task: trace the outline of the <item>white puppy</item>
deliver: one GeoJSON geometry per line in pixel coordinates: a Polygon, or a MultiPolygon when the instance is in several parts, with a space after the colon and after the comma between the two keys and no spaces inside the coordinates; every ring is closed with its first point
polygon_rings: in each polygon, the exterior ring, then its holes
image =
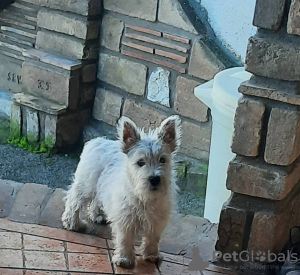
{"type": "Polygon", "coordinates": [[[79,212],[84,204],[88,204],[88,216],[93,222],[97,220],[97,216],[104,212],[105,217],[111,224],[113,239],[116,248],[113,259],[116,264],[125,267],[133,266],[135,262],[134,244],[136,233],[142,233],[142,254],[144,259],[153,262],[162,258],[158,247],[161,235],[168,222],[173,205],[176,189],[176,173],[173,158],[180,144],[181,130],[181,122],[178,116],[171,116],[162,122],[161,126],[154,131],[147,133],[137,128],[134,122],[125,117],[121,118],[117,127],[119,139],[115,141],[108,140],[104,138],[96,138],[86,143],[81,156],[75,175],[74,181],[66,197],[66,204],[62,219],[64,227],[69,230],[78,230],[80,223],[79,212]]]}

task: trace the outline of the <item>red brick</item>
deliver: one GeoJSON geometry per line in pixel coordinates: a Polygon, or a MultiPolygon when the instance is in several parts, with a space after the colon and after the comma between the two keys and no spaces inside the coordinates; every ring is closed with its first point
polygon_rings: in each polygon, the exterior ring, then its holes
{"type": "Polygon", "coordinates": [[[5,219],[0,219],[0,228],[2,229],[19,232],[49,238],[65,241],[82,244],[97,247],[103,248],[107,248],[105,240],[101,238],[93,236],[82,234],[61,229],[57,229],[38,225],[30,224],[25,224],[13,222],[5,219]]]}
{"type": "Polygon", "coordinates": [[[12,232],[0,232],[0,248],[4,248],[21,249],[22,247],[22,240],[21,235],[20,233],[12,232]]]}
{"type": "Polygon", "coordinates": [[[23,261],[22,252],[21,250],[5,249],[0,249],[0,266],[3,267],[9,267],[22,268],[23,266],[23,261]]]}
{"type": "Polygon", "coordinates": [[[187,44],[191,43],[190,42],[190,39],[177,36],[166,33],[163,33],[163,37],[166,38],[176,41],[181,42],[187,44]]]}
{"type": "MultiPolygon", "coordinates": [[[[0,274],[3,275],[23,275],[23,270],[13,269],[0,268],[0,274]]],[[[27,273],[25,274],[27,275],[27,273]]]]}
{"type": "Polygon", "coordinates": [[[82,253],[97,254],[106,254],[108,250],[99,248],[94,247],[81,245],[72,243],[67,243],[67,251],[70,252],[82,253]]]}
{"type": "Polygon", "coordinates": [[[155,49],[155,54],[166,57],[176,60],[181,63],[183,64],[186,63],[186,57],[182,56],[172,53],[157,49],[155,49]]]}
{"type": "Polygon", "coordinates": [[[150,29],[145,28],[131,25],[127,24],[125,24],[126,28],[130,28],[130,29],[138,31],[149,34],[154,35],[160,37],[161,37],[161,32],[152,30],[150,29]]]}
{"type": "Polygon", "coordinates": [[[148,47],[140,45],[130,42],[122,41],[122,44],[126,46],[140,50],[146,52],[153,54],[154,50],[153,48],[148,47]]]}
{"type": "Polygon", "coordinates": [[[171,63],[163,61],[150,57],[141,54],[130,52],[131,51],[122,50],[122,53],[125,55],[140,59],[154,63],[180,72],[181,73],[185,73],[185,68],[182,68],[178,66],[174,65],[171,63]]]}
{"type": "Polygon", "coordinates": [[[60,252],[55,252],[33,251],[24,251],[25,263],[25,267],[28,268],[44,269],[57,270],[66,270],[66,262],[64,254],[60,252]]]}
{"type": "Polygon", "coordinates": [[[112,268],[107,254],[105,255],[94,254],[72,253],[68,253],[69,266],[69,270],[72,271],[96,272],[100,272],[99,271],[108,273],[112,273],[112,268]]]}
{"type": "Polygon", "coordinates": [[[39,237],[35,236],[27,235],[24,234],[23,239],[24,237],[24,249],[26,250],[45,251],[64,251],[64,246],[62,241],[55,240],[47,238],[39,237]]]}
{"type": "Polygon", "coordinates": [[[173,44],[163,41],[155,39],[140,35],[135,34],[131,34],[127,33],[125,35],[126,37],[142,41],[150,43],[161,46],[177,50],[178,51],[185,53],[187,53],[188,49],[184,47],[173,44]]]}

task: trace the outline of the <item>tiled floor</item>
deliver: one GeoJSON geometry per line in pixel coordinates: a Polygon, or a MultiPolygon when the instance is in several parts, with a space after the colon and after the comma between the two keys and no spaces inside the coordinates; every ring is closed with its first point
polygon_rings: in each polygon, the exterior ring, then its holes
{"type": "MultiPolygon", "coordinates": [[[[46,275],[105,274],[168,274],[172,275],[187,274],[200,274],[199,271],[194,272],[188,271],[188,266],[191,261],[180,256],[168,254],[164,253],[164,260],[160,264],[148,263],[137,257],[137,263],[134,269],[125,269],[117,267],[111,262],[111,258],[113,251],[112,243],[109,240],[94,236],[72,232],[61,229],[52,228],[38,225],[13,222],[6,219],[0,219],[0,275],[46,275]]],[[[203,273],[204,275],[233,274],[233,272],[210,265],[203,273]]]]}

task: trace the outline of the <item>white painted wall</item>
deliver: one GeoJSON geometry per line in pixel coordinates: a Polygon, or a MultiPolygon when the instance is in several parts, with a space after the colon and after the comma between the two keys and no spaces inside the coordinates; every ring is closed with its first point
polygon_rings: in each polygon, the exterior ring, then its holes
{"type": "Polygon", "coordinates": [[[207,10],[208,16],[208,20],[218,38],[222,43],[225,46],[233,53],[244,62],[245,58],[248,39],[251,35],[254,35],[256,31],[256,27],[252,26],[254,11],[256,0],[196,0],[207,10]]]}

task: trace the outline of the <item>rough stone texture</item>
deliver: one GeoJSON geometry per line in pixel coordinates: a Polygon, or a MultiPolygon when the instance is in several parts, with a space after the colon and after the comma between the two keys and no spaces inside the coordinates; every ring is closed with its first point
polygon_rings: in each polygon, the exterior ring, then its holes
{"type": "Polygon", "coordinates": [[[195,42],[192,48],[192,52],[190,58],[189,70],[189,74],[190,74],[196,77],[206,80],[210,80],[220,71],[224,69],[225,69],[225,67],[218,59],[215,55],[206,45],[201,42],[195,42]]]}
{"type": "Polygon", "coordinates": [[[158,111],[140,103],[130,100],[125,100],[124,106],[123,115],[128,117],[133,120],[136,124],[145,128],[145,131],[148,131],[150,129],[154,129],[158,127],[161,123],[167,116],[163,114],[158,112],[158,111]]]}
{"type": "MultiPolygon", "coordinates": [[[[13,63],[15,62],[10,62],[3,60],[1,60],[0,65],[0,85],[1,89],[14,93],[16,93],[21,92],[22,88],[22,68],[21,64],[13,63]]],[[[0,56],[0,59],[2,59],[2,56],[0,56]]]]}
{"type": "Polygon", "coordinates": [[[121,20],[116,18],[109,15],[104,15],[103,19],[102,19],[100,35],[100,42],[101,46],[103,46],[111,50],[119,52],[120,50],[120,42],[122,34],[124,28],[124,24],[121,20]]]}
{"type": "Polygon", "coordinates": [[[11,133],[14,137],[17,137],[21,135],[21,129],[22,125],[21,122],[22,117],[21,112],[21,108],[19,105],[13,104],[11,107],[11,115],[10,119],[11,119],[10,123],[11,133]]]}
{"type": "Polygon", "coordinates": [[[186,31],[191,32],[197,34],[197,32],[182,9],[178,1],[174,0],[160,0],[159,5],[158,17],[158,21],[159,21],[186,31]]]}
{"type": "Polygon", "coordinates": [[[56,116],[46,115],[45,120],[45,142],[47,146],[51,148],[54,147],[54,146],[56,142],[56,138],[57,122],[57,118],[56,116]]]}
{"type": "Polygon", "coordinates": [[[295,0],[292,0],[289,12],[288,19],[287,27],[287,31],[289,34],[300,35],[300,19],[299,15],[300,5],[299,1],[295,0]]]}
{"type": "Polygon", "coordinates": [[[170,72],[159,67],[156,70],[151,73],[148,83],[148,88],[147,99],[154,102],[159,103],[168,107],[170,107],[170,100],[169,95],[170,91],[169,84],[169,80],[170,72]]]}
{"type": "Polygon", "coordinates": [[[57,32],[66,34],[77,37],[83,39],[97,39],[99,32],[99,22],[90,22],[85,18],[73,15],[71,16],[67,13],[57,12],[59,11],[40,10],[37,15],[37,23],[39,27],[57,32]]]}
{"type": "Polygon", "coordinates": [[[0,218],[2,218],[7,217],[10,211],[16,196],[23,185],[22,183],[15,182],[4,180],[0,180],[0,218]]]}
{"type": "Polygon", "coordinates": [[[292,163],[300,154],[300,112],[293,110],[288,110],[276,108],[273,108],[269,119],[267,135],[266,141],[265,156],[265,161],[271,164],[284,165],[288,165],[292,163]]]}
{"type": "Polygon", "coordinates": [[[250,216],[250,213],[247,214],[244,210],[225,205],[224,205],[220,215],[220,221],[218,229],[218,234],[219,238],[216,244],[216,251],[222,251],[222,253],[229,253],[233,251],[239,252],[245,249],[244,238],[245,231],[247,230],[248,220],[250,216]]]}
{"type": "Polygon", "coordinates": [[[262,124],[265,110],[264,104],[258,101],[243,97],[239,100],[237,109],[236,109],[234,125],[235,130],[234,131],[232,144],[231,148],[233,152],[240,155],[249,156],[258,156],[259,152],[259,148],[261,137],[262,124]],[[244,141],[247,140],[247,143],[244,141]]]}
{"type": "Polygon", "coordinates": [[[40,130],[39,125],[39,117],[37,112],[28,108],[27,107],[26,113],[27,119],[26,117],[27,123],[27,138],[29,142],[37,142],[39,139],[39,134],[40,130]]]}
{"type": "Polygon", "coordinates": [[[40,216],[38,222],[38,224],[45,225],[58,228],[62,228],[62,226],[61,217],[64,210],[64,203],[63,198],[65,197],[66,193],[65,189],[57,188],[52,195],[47,203],[40,216]]]}
{"type": "Polygon", "coordinates": [[[50,51],[65,56],[69,58],[82,59],[88,58],[88,54],[83,40],[76,39],[69,37],[57,34],[52,32],[38,31],[37,35],[36,46],[39,49],[49,50],[50,51]]]}
{"type": "Polygon", "coordinates": [[[94,104],[93,113],[94,118],[98,120],[103,121],[111,125],[115,126],[120,116],[122,103],[123,99],[122,97],[110,91],[103,89],[98,89],[96,93],[94,104]]]}
{"type": "Polygon", "coordinates": [[[43,7],[47,7],[56,10],[60,10],[82,15],[86,16],[89,15],[97,15],[101,13],[101,1],[97,0],[74,0],[70,2],[69,0],[39,0],[39,4],[43,7]]]}
{"type": "Polygon", "coordinates": [[[202,83],[192,80],[188,79],[184,77],[179,76],[176,83],[175,106],[175,110],[180,114],[187,117],[194,119],[198,121],[205,122],[208,120],[208,107],[199,100],[196,99],[194,95],[194,88],[202,83]]]}
{"type": "Polygon", "coordinates": [[[15,202],[9,215],[9,219],[14,221],[30,223],[37,223],[40,212],[40,208],[45,197],[49,193],[51,189],[45,185],[41,185],[32,183],[25,183],[17,195],[15,202]]]}
{"type": "Polygon", "coordinates": [[[52,69],[24,62],[22,70],[23,74],[23,91],[34,95],[54,101],[74,108],[77,104],[77,100],[70,100],[73,99],[78,98],[79,88],[79,78],[75,76],[70,77],[70,72],[61,73],[52,69]]]}
{"type": "Polygon", "coordinates": [[[300,178],[299,169],[299,162],[291,169],[275,167],[273,166],[265,165],[260,161],[256,159],[249,159],[237,157],[229,163],[227,180],[226,184],[228,189],[234,192],[241,194],[273,200],[280,200],[284,199],[298,182],[300,178]]]}
{"type": "Polygon", "coordinates": [[[259,27],[272,30],[278,30],[281,24],[282,19],[286,0],[257,0],[256,3],[255,11],[254,16],[253,25],[259,27]]]}
{"type": "Polygon", "coordinates": [[[109,10],[127,15],[129,16],[138,18],[150,21],[155,21],[156,19],[157,7],[157,0],[151,0],[143,1],[142,3],[138,0],[129,0],[125,1],[121,0],[105,0],[103,1],[104,9],[109,10]]]}
{"type": "Polygon", "coordinates": [[[200,159],[208,159],[209,154],[210,142],[211,133],[211,129],[209,125],[198,126],[198,125],[187,122],[183,122],[185,123],[182,123],[182,131],[183,135],[182,136],[181,143],[180,152],[189,156],[194,157],[200,159]]]}
{"type": "Polygon", "coordinates": [[[96,64],[91,64],[83,66],[82,73],[82,80],[84,83],[93,82],[96,80],[97,68],[96,64]]]}
{"type": "Polygon", "coordinates": [[[300,81],[300,57],[299,53],[300,49],[296,42],[291,41],[286,38],[285,43],[281,43],[285,38],[286,37],[281,38],[282,40],[275,39],[268,37],[251,37],[248,43],[247,54],[245,64],[245,69],[250,72],[261,76],[278,79],[292,81],[300,81]]]}
{"type": "Polygon", "coordinates": [[[298,95],[298,82],[289,82],[271,79],[272,80],[261,77],[253,76],[250,80],[242,83],[239,88],[239,92],[244,94],[253,96],[266,98],[291,104],[296,105],[300,105],[300,95],[298,95]]]}
{"type": "Polygon", "coordinates": [[[143,95],[145,90],[146,81],[147,67],[144,65],[120,58],[106,54],[100,54],[99,67],[98,72],[98,76],[100,80],[124,90],[127,92],[137,95],[143,95]]]}

